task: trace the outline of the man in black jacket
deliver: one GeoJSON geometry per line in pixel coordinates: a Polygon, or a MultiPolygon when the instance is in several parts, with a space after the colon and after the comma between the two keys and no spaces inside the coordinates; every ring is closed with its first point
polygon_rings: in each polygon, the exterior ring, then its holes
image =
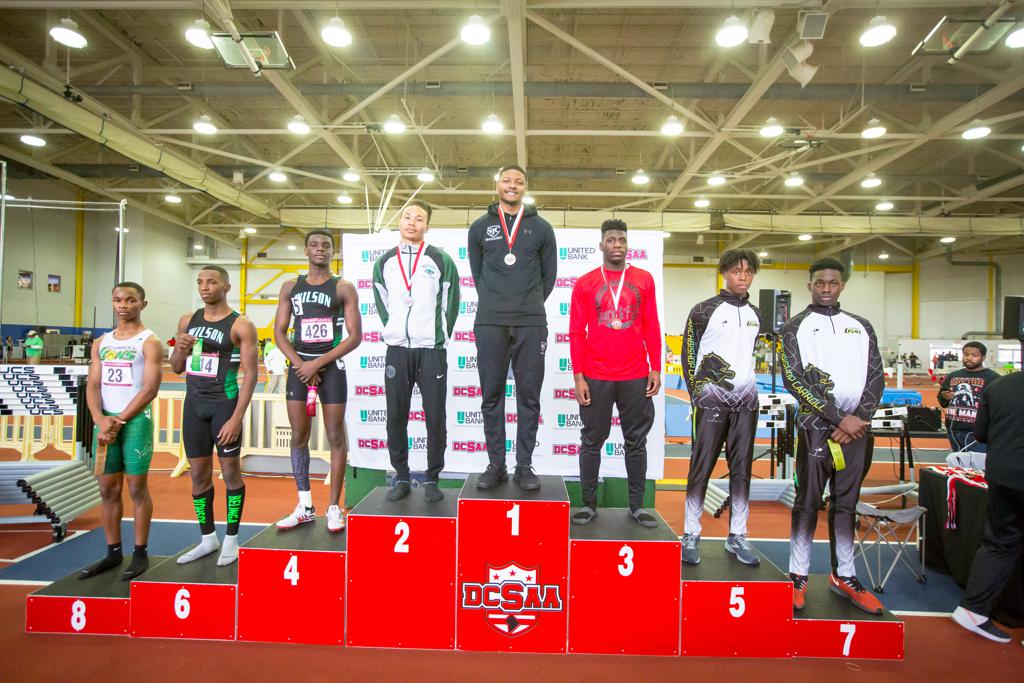
{"type": "Polygon", "coordinates": [[[538,490],[541,482],[532,471],[532,453],[536,442],[547,339],[547,323],[544,304],[554,287],[557,268],[557,246],[552,226],[537,214],[536,209],[523,203],[527,185],[526,172],[518,166],[508,165],[499,172],[497,185],[498,201],[469,227],[468,252],[479,303],[474,327],[478,356],[478,369],[482,393],[482,409],[489,464],[477,483],[480,488],[492,488],[507,479],[505,443],[505,385],[510,362],[516,385],[517,413],[516,465],[514,480],[524,490],[538,490]]]}
{"type": "Polygon", "coordinates": [[[964,597],[952,615],[954,620],[964,628],[996,642],[1010,642],[1010,636],[991,621],[989,615],[993,602],[1002,591],[1019,561],[1024,545],[1024,401],[1024,372],[1015,372],[987,384],[983,390],[974,425],[974,434],[978,441],[988,444],[986,478],[988,482],[988,505],[984,538],[974,558],[964,597]]]}

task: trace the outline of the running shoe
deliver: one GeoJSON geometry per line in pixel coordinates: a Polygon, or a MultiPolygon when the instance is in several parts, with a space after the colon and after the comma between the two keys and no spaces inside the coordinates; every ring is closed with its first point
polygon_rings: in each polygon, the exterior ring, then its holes
{"type": "Polygon", "coordinates": [[[870,614],[880,615],[883,611],[883,605],[874,595],[863,587],[855,576],[843,577],[832,573],[829,577],[829,588],[834,593],[848,598],[854,606],[870,614]]]}
{"type": "Polygon", "coordinates": [[[294,528],[301,524],[311,522],[315,520],[315,508],[304,506],[300,502],[292,513],[277,522],[277,528],[281,530],[286,530],[294,528]]]}

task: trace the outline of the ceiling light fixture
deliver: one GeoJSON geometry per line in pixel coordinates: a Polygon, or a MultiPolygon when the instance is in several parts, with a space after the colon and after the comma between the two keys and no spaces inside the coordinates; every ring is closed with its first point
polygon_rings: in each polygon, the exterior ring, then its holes
{"type": "Polygon", "coordinates": [[[279,169],[273,169],[268,175],[269,180],[273,182],[282,183],[287,181],[287,176],[284,172],[279,169]]]}
{"type": "Polygon", "coordinates": [[[340,17],[335,16],[329,20],[321,30],[321,38],[327,44],[333,47],[347,47],[351,45],[353,41],[352,35],[340,17]]]}
{"type": "Polygon", "coordinates": [[[296,250],[296,246],[293,244],[289,244],[288,243],[287,248],[289,251],[293,251],[296,250]]]}
{"type": "Polygon", "coordinates": [[[345,193],[337,195],[336,199],[337,203],[342,204],[349,204],[353,203],[353,198],[349,195],[345,193]]]}
{"type": "Polygon", "coordinates": [[[962,132],[961,137],[965,140],[974,140],[986,137],[991,133],[991,128],[979,119],[976,119],[970,123],[968,128],[962,132]]]}
{"type": "Polygon", "coordinates": [[[884,251],[878,254],[878,258],[882,260],[886,260],[889,259],[890,255],[888,254],[889,253],[884,251]]]}
{"type": "Polygon", "coordinates": [[[684,125],[675,115],[670,115],[663,124],[660,130],[663,136],[674,137],[680,135],[684,130],[684,125]]]}
{"type": "Polygon", "coordinates": [[[894,208],[894,204],[891,201],[885,200],[880,202],[875,205],[875,210],[880,212],[889,211],[894,208]]]}
{"type": "Polygon", "coordinates": [[[631,182],[635,185],[642,185],[646,184],[650,182],[650,178],[643,169],[638,169],[631,178],[631,182]]]}
{"type": "Polygon", "coordinates": [[[491,31],[480,15],[472,15],[463,26],[460,32],[460,36],[463,41],[469,45],[478,46],[486,43],[490,40],[491,31]]]}
{"type": "Polygon", "coordinates": [[[784,130],[783,126],[778,121],[775,117],[769,117],[766,121],[764,126],[759,131],[761,136],[765,138],[772,138],[777,137],[783,134],[784,130]]]}
{"type": "Polygon", "coordinates": [[[1012,49],[1016,49],[1024,47],[1024,27],[1021,27],[1010,33],[1005,40],[1005,46],[1012,49]]]}
{"type": "Polygon", "coordinates": [[[953,236],[945,236],[939,240],[941,244],[951,244],[956,242],[957,238],[953,236]]]}
{"type": "Polygon", "coordinates": [[[496,135],[501,133],[504,129],[503,123],[495,113],[490,113],[484,120],[481,125],[482,130],[487,134],[496,135]]]}
{"type": "Polygon", "coordinates": [[[859,39],[860,44],[865,47],[874,47],[882,45],[892,40],[896,35],[897,31],[895,27],[886,20],[886,17],[878,15],[874,17],[869,23],[867,28],[861,35],[859,39]]]}
{"type": "Polygon", "coordinates": [[[24,144],[34,147],[43,147],[47,144],[45,139],[34,135],[25,134],[20,136],[20,141],[24,144]]]}
{"type": "Polygon", "coordinates": [[[196,47],[207,50],[215,48],[210,36],[210,24],[202,18],[195,21],[185,32],[186,41],[196,47]]]}
{"type": "Polygon", "coordinates": [[[182,204],[182,199],[179,195],[175,194],[168,194],[164,196],[164,201],[171,204],[182,204]]]}
{"type": "Polygon", "coordinates": [[[860,183],[860,187],[867,189],[877,188],[882,184],[882,180],[873,173],[869,173],[864,177],[860,183]]]}
{"type": "Polygon", "coordinates": [[[299,135],[307,135],[310,131],[310,127],[302,115],[296,115],[288,121],[287,126],[288,130],[293,133],[299,135]]]}
{"type": "Polygon", "coordinates": [[[435,178],[434,174],[428,168],[424,167],[417,175],[417,179],[422,182],[425,183],[433,182],[435,178]]]}
{"type": "Polygon", "coordinates": [[[697,208],[706,208],[710,206],[710,201],[705,197],[701,194],[694,202],[694,206],[697,208]]]}
{"type": "Polygon", "coordinates": [[[253,234],[257,233],[257,229],[252,226],[248,226],[244,228],[244,232],[248,234],[253,234]]]}
{"type": "Polygon", "coordinates": [[[809,234],[802,234],[798,236],[798,240],[801,241],[805,241],[803,242],[809,241],[813,239],[813,236],[809,234]]]}
{"type": "Polygon", "coordinates": [[[715,39],[717,44],[722,47],[734,47],[746,41],[748,37],[748,30],[746,26],[737,16],[734,15],[727,18],[723,25],[716,34],[715,39]]]}
{"type": "Polygon", "coordinates": [[[784,185],[787,187],[798,187],[803,185],[805,181],[803,177],[797,172],[792,172],[784,181],[784,185]]]}
{"type": "Polygon", "coordinates": [[[884,136],[887,131],[886,127],[882,125],[880,121],[877,117],[872,117],[867,123],[867,127],[864,128],[861,133],[861,137],[865,139],[875,139],[884,136]]]}
{"type": "Polygon", "coordinates": [[[343,173],[342,178],[344,181],[353,183],[358,182],[361,178],[360,174],[355,170],[350,168],[343,173]]]}
{"type": "Polygon", "coordinates": [[[193,249],[196,251],[201,251],[204,249],[204,245],[202,243],[196,242],[193,245],[193,249]]]}
{"type": "Polygon", "coordinates": [[[84,35],[79,32],[77,23],[69,18],[62,18],[57,26],[51,27],[49,34],[55,41],[70,48],[79,49],[86,47],[88,43],[84,35]]]}
{"type": "Polygon", "coordinates": [[[725,177],[718,172],[714,172],[707,180],[707,184],[710,186],[719,186],[724,185],[727,181],[725,177]]]}
{"type": "Polygon", "coordinates": [[[216,134],[218,130],[211,117],[206,114],[202,114],[193,124],[192,127],[197,133],[205,135],[211,135],[216,134]]]}
{"type": "Polygon", "coordinates": [[[759,251],[758,254],[759,258],[766,258],[770,255],[768,251],[759,251]]]}
{"type": "Polygon", "coordinates": [[[523,198],[523,203],[528,205],[532,205],[535,204],[535,198],[531,195],[525,195],[523,198]]]}
{"type": "Polygon", "coordinates": [[[388,117],[388,119],[384,122],[383,127],[384,132],[397,135],[406,132],[406,125],[396,113],[388,117]]]}

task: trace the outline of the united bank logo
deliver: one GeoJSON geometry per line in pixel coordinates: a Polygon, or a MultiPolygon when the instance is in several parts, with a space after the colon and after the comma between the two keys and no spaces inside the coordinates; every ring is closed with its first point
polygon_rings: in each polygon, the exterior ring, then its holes
{"type": "Polygon", "coordinates": [[[377,315],[377,307],[375,303],[360,303],[360,309],[361,315],[365,316],[370,315],[377,315]]]}
{"type": "Polygon", "coordinates": [[[462,425],[479,425],[483,424],[482,412],[478,411],[458,411],[456,415],[457,424],[462,425]]]}
{"type": "Polygon", "coordinates": [[[564,261],[584,261],[589,259],[595,255],[598,249],[592,247],[559,247],[559,260],[564,261]]]}
{"type": "Polygon", "coordinates": [[[487,566],[487,583],[475,583],[467,582],[462,585],[461,605],[463,609],[483,610],[488,624],[498,632],[511,638],[525,634],[534,628],[546,612],[561,612],[564,608],[559,584],[541,584],[539,567],[525,568],[511,562],[501,567],[487,566]]]}
{"type": "Polygon", "coordinates": [[[470,314],[475,314],[478,309],[478,301],[462,301],[459,305],[459,311],[461,315],[470,314]]]}
{"type": "Polygon", "coordinates": [[[625,456],[623,444],[620,443],[606,442],[605,447],[605,455],[609,457],[623,457],[625,456]]]}
{"type": "Polygon", "coordinates": [[[386,423],[387,417],[387,410],[360,410],[359,413],[360,422],[366,424],[382,424],[386,423]]]}
{"type": "Polygon", "coordinates": [[[477,369],[477,356],[457,356],[457,365],[459,370],[473,370],[477,369]]]}
{"type": "Polygon", "coordinates": [[[573,373],[573,368],[571,359],[567,358],[560,358],[558,361],[559,372],[566,373],[573,373]]]}
{"type": "Polygon", "coordinates": [[[557,427],[563,429],[575,429],[582,428],[583,424],[580,415],[576,413],[571,413],[567,414],[558,414],[557,419],[557,427]]]}
{"type": "Polygon", "coordinates": [[[516,398],[517,394],[515,385],[511,383],[506,383],[505,394],[506,398],[516,398]]]}
{"type": "Polygon", "coordinates": [[[376,262],[379,257],[391,249],[392,248],[379,248],[381,249],[363,250],[361,252],[361,261],[364,263],[369,263],[376,262]]]}
{"type": "Polygon", "coordinates": [[[426,450],[427,446],[427,441],[426,437],[408,437],[408,449],[411,451],[419,450],[420,451],[426,450]]]}
{"type": "Polygon", "coordinates": [[[570,310],[570,305],[567,301],[559,304],[559,312],[560,316],[565,317],[569,316],[570,310]]]}
{"type": "Polygon", "coordinates": [[[467,247],[458,247],[458,258],[460,261],[464,261],[468,260],[468,251],[467,247]]]}
{"type": "Polygon", "coordinates": [[[382,369],[386,366],[385,356],[379,355],[377,356],[361,356],[359,360],[361,369],[365,370],[374,369],[382,369]]]}

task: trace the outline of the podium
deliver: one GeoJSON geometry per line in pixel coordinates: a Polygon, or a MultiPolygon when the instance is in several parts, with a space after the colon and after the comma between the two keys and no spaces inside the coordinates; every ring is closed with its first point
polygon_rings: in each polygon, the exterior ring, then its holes
{"type": "Polygon", "coordinates": [[[568,653],[651,655],[674,656],[679,654],[681,542],[656,511],[657,528],[644,528],[628,517],[629,509],[602,508],[590,524],[570,526],[570,552],[568,653]]]}
{"type": "Polygon", "coordinates": [[[559,476],[540,476],[541,488],[536,491],[523,491],[510,480],[488,490],[477,489],[478,473],[467,478],[458,502],[458,549],[457,650],[562,653],[566,651],[567,618],[566,609],[568,571],[569,501],[564,483],[559,476]]]}
{"type": "Polygon", "coordinates": [[[739,563],[724,548],[722,540],[705,539],[700,543],[701,563],[695,566],[682,565],[682,598],[681,653],[686,656],[786,658],[792,656],[793,634],[792,616],[793,585],[787,576],[762,556],[760,566],[752,567],[739,563]]]}
{"type": "Polygon", "coordinates": [[[868,614],[855,607],[845,598],[834,594],[828,589],[828,575],[811,575],[809,579],[805,608],[794,615],[794,656],[799,657],[902,660],[904,656],[904,623],[887,611],[878,616],[868,614]]]}
{"type": "Polygon", "coordinates": [[[346,549],[346,534],[328,532],[325,517],[318,517],[314,521],[283,532],[272,525],[253,537],[240,548],[238,567],[238,641],[283,642],[341,646],[344,636],[346,549]]]}
{"type": "Polygon", "coordinates": [[[386,501],[387,487],[375,488],[350,512],[348,518],[348,566],[347,645],[358,647],[383,647],[452,650],[455,644],[456,501],[450,489],[443,500],[433,503],[424,501],[422,489],[415,489],[403,499],[393,502],[386,501]],[[395,618],[395,608],[401,610],[399,618],[395,618]]]}
{"type": "Polygon", "coordinates": [[[222,567],[217,567],[218,552],[213,553],[193,562],[182,565],[177,564],[176,558],[187,552],[187,548],[131,582],[131,606],[130,635],[134,637],[218,640],[235,640],[238,562],[222,567]]]}
{"type": "MultiPolygon", "coordinates": [[[[121,573],[131,561],[131,556],[123,558],[121,566],[84,580],[79,580],[77,571],[30,594],[26,602],[26,633],[56,633],[106,635],[128,635],[130,626],[130,582],[121,580],[121,573]]],[[[150,557],[151,568],[167,559],[161,557],[150,557]]]]}

